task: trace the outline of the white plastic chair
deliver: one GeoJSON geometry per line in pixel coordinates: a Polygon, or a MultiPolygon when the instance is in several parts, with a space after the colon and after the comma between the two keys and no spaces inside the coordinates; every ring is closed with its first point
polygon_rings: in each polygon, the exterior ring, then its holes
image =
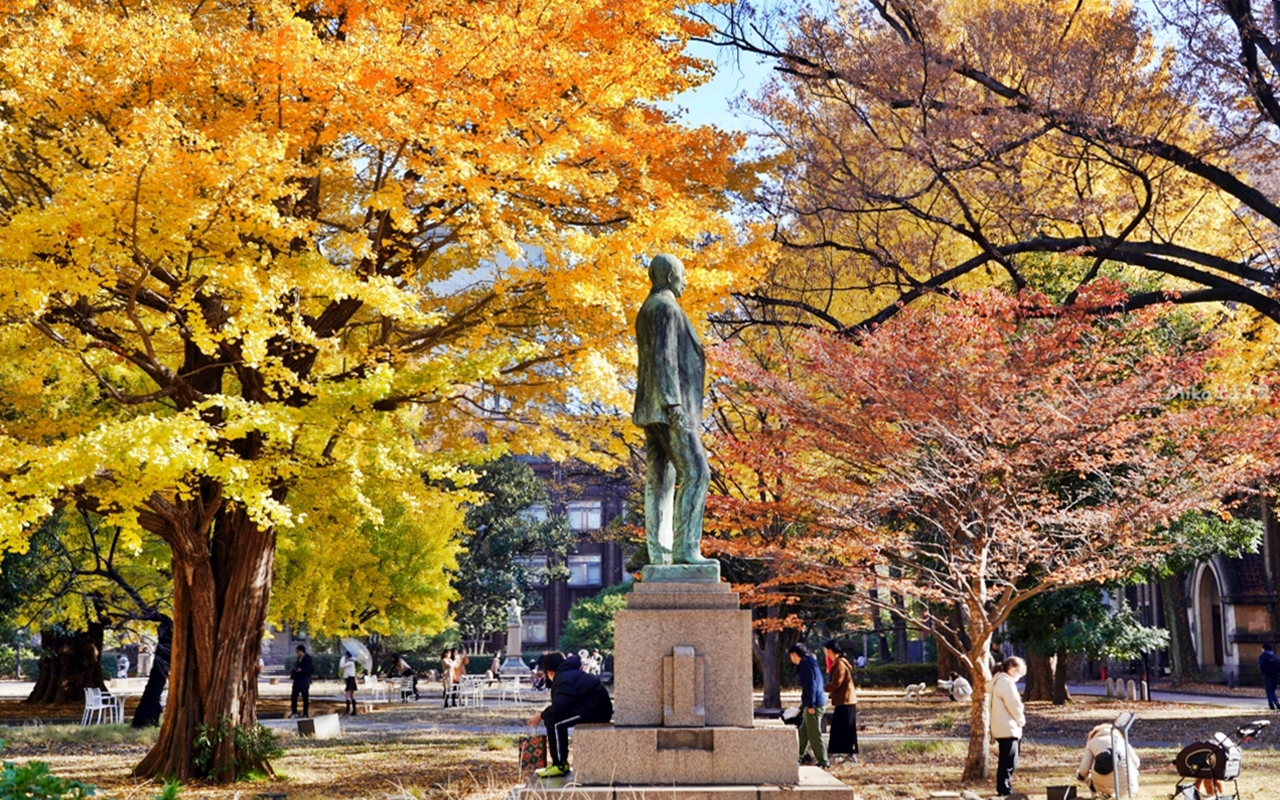
{"type": "Polygon", "coordinates": [[[96,688],[85,688],[85,707],[82,717],[81,725],[88,725],[92,721],[96,724],[107,722],[123,722],[123,710],[122,703],[117,702],[122,698],[117,698],[96,688]]]}
{"type": "Polygon", "coordinates": [[[504,702],[509,700],[516,703],[522,702],[522,697],[521,682],[519,676],[515,675],[500,676],[498,685],[499,695],[499,701],[504,702]]]}
{"type": "Polygon", "coordinates": [[[123,724],[125,712],[125,697],[111,694],[109,691],[101,691],[101,702],[111,710],[112,721],[117,724],[123,724]]]}
{"type": "Polygon", "coordinates": [[[362,677],[362,686],[364,694],[364,702],[389,702],[389,692],[386,684],[380,680],[370,675],[366,675],[362,677]]]}
{"type": "Polygon", "coordinates": [[[461,705],[465,707],[484,707],[484,693],[485,675],[464,675],[458,688],[461,705]]]}

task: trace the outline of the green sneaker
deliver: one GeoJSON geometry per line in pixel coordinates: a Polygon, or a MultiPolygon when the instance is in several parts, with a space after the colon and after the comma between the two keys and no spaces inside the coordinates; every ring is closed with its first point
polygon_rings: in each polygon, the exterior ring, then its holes
{"type": "Polygon", "coordinates": [[[537,770],[535,774],[540,778],[552,778],[565,776],[569,774],[570,769],[566,766],[553,764],[552,766],[537,770]]]}

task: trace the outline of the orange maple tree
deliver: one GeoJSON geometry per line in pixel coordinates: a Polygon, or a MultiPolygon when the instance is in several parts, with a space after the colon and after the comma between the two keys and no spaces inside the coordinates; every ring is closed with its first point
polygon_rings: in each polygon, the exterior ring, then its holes
{"type": "Polygon", "coordinates": [[[785,543],[757,556],[774,559],[777,589],[792,585],[817,586],[879,608],[933,634],[971,672],[975,690],[965,780],[987,775],[989,654],[993,635],[1016,606],[1045,591],[1124,576],[1164,550],[1156,528],[1190,509],[1219,506],[1219,497],[1246,487],[1265,469],[1278,435],[1267,417],[1241,418],[1223,406],[1170,400],[1204,380],[1211,348],[1201,335],[1180,335],[1160,309],[1117,317],[1104,311],[1121,293],[1096,284],[1074,311],[1045,315],[1043,297],[981,293],[909,310],[858,339],[817,331],[795,339],[795,353],[767,370],[732,346],[719,352],[736,392],[782,422],[767,436],[735,437],[730,445],[741,467],[785,481],[786,493],[738,502],[739,526],[768,526],[783,516],[795,527],[785,543]]]}

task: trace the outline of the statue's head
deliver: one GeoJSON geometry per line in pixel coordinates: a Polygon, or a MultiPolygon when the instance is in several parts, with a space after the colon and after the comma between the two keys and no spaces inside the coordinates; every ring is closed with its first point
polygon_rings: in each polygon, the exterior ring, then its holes
{"type": "Polygon", "coordinates": [[[682,295],[684,289],[687,285],[684,266],[678,258],[669,254],[659,254],[653,258],[649,266],[649,275],[652,285],[656,288],[669,288],[678,297],[682,295]]]}

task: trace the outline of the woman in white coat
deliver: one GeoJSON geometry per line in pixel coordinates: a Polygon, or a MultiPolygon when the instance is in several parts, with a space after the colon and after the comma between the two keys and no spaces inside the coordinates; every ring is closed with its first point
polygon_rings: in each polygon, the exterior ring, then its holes
{"type": "Polygon", "coordinates": [[[992,684],[988,698],[990,713],[991,736],[998,744],[998,762],[996,774],[996,795],[1003,797],[1012,793],[1011,780],[1017,765],[1019,745],[1025,723],[1024,706],[1015,682],[1026,674],[1026,665],[1022,658],[1014,656],[1004,660],[992,684]]]}
{"type": "MultiPolygon", "coordinates": [[[[1077,772],[1077,778],[1088,785],[1095,794],[1118,796],[1116,789],[1117,763],[1116,753],[1112,745],[1112,723],[1103,723],[1094,727],[1088,734],[1077,772]]],[[[1123,747],[1124,770],[1127,780],[1120,781],[1130,795],[1136,795],[1139,790],[1138,778],[1140,763],[1138,755],[1127,742],[1122,732],[1115,731],[1115,741],[1123,747]]]]}

